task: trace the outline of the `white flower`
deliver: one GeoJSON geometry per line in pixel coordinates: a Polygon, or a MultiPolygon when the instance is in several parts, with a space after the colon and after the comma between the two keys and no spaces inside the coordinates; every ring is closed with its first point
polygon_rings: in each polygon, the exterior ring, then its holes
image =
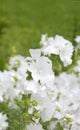
{"type": "Polygon", "coordinates": [[[67,41],[69,40],[64,40],[66,41],[62,44],[64,45],[60,45],[63,47],[60,48],[59,55],[61,60],[64,64],[65,68],[68,64],[69,66],[72,62],[72,58],[71,60],[73,50],[73,46],[72,46],[71,42],[67,41]]]}
{"type": "Polygon", "coordinates": [[[21,90],[17,88],[17,82],[20,77],[16,72],[12,70],[13,71],[5,71],[0,73],[0,97],[2,97],[2,101],[7,100],[13,101],[14,99],[15,98],[19,96],[20,91],[21,90]]]}
{"type": "Polygon", "coordinates": [[[71,42],[65,39],[61,36],[56,35],[55,38],[49,37],[51,38],[47,38],[49,39],[45,42],[47,42],[46,47],[43,43],[42,46],[43,44],[42,51],[45,55],[48,54],[48,55],[52,54],[59,55],[61,60],[64,64],[64,66],[70,65],[72,63],[72,59],[71,59],[73,51],[73,47],[71,42]]]}
{"type": "Polygon", "coordinates": [[[52,70],[52,64],[50,60],[46,57],[45,56],[41,56],[41,50],[38,49],[34,50],[30,49],[30,53],[32,57],[30,60],[31,60],[28,65],[28,70],[32,73],[32,77],[35,82],[39,82],[40,80],[40,83],[44,85],[45,83],[47,87],[52,87],[52,86],[54,82],[54,74],[52,70]]]}
{"type": "Polygon", "coordinates": [[[45,89],[40,91],[36,94],[34,94],[32,95],[32,99],[37,101],[37,105],[35,108],[37,111],[38,109],[38,113],[43,121],[45,122],[50,120],[53,116],[55,111],[55,108],[54,104],[51,99],[47,93],[47,92],[45,89]]]}
{"type": "Polygon", "coordinates": [[[8,128],[8,123],[6,122],[7,118],[7,116],[2,114],[1,112],[0,115],[0,130],[6,130],[7,126],[8,128]]]}
{"type": "Polygon", "coordinates": [[[11,57],[9,61],[9,69],[13,69],[13,68],[17,69],[19,67],[25,62],[25,58],[23,56],[17,55],[18,56],[11,57]]]}
{"type": "Polygon", "coordinates": [[[45,130],[43,129],[41,124],[34,124],[30,123],[32,124],[27,125],[26,129],[27,128],[26,130],[45,130]]]}
{"type": "Polygon", "coordinates": [[[76,36],[75,40],[77,44],[77,48],[79,48],[80,50],[80,36],[76,36]]]}

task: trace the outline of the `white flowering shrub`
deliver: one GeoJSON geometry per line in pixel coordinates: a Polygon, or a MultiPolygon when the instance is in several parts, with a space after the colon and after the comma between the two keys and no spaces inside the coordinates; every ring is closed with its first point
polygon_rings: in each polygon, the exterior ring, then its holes
{"type": "Polygon", "coordinates": [[[51,37],[47,37],[47,35],[42,35],[41,42],[40,40],[41,48],[37,49],[30,49],[30,56],[26,57],[26,58],[22,56],[18,55],[10,58],[8,69],[7,69],[2,72],[0,70],[0,130],[80,130],[80,58],[79,53],[80,45],[80,37],[77,36],[76,41],[78,46],[74,47],[70,41],[66,40],[61,36],[56,36],[55,38],[51,37]],[[58,68],[56,63],[56,67],[54,62],[58,63],[59,64],[58,68]],[[76,60],[76,65],[74,62],[75,58],[76,60]],[[57,72],[55,68],[57,67],[57,72]]]}

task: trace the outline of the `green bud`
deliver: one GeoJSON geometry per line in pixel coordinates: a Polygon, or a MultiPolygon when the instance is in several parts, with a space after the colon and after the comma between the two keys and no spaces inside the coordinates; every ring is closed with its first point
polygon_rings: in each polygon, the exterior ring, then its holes
{"type": "Polygon", "coordinates": [[[27,120],[28,118],[29,120],[30,115],[26,113],[24,113],[23,116],[23,118],[27,120]]]}
{"type": "Polygon", "coordinates": [[[73,119],[69,117],[65,117],[64,120],[64,121],[68,122],[72,122],[73,120],[73,119]]]}
{"type": "Polygon", "coordinates": [[[33,100],[32,103],[33,106],[37,106],[37,104],[36,100],[33,100]]]}
{"type": "Polygon", "coordinates": [[[37,120],[39,118],[39,114],[38,113],[34,113],[34,116],[37,120]]]}

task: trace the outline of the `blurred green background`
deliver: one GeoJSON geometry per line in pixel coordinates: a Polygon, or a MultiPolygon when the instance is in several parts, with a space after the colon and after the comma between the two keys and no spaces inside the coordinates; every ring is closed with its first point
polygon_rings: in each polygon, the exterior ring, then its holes
{"type": "Polygon", "coordinates": [[[73,42],[75,37],[75,36],[80,34],[80,0],[0,0],[0,68],[1,70],[4,69],[5,65],[7,62],[10,56],[17,54],[20,54],[25,56],[28,55],[29,51],[28,53],[29,48],[36,48],[39,46],[39,42],[42,34],[48,33],[49,36],[54,36],[57,34],[64,36],[67,39],[73,42]]]}

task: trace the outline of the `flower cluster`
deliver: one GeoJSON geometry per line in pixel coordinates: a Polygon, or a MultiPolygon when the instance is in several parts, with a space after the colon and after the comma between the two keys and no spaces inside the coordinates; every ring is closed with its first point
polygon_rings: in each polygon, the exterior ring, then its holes
{"type": "MultiPolygon", "coordinates": [[[[26,58],[22,56],[18,55],[14,57],[10,58],[8,69],[3,71],[4,72],[0,72],[0,104],[5,103],[7,104],[7,109],[18,110],[23,115],[20,115],[21,121],[25,121],[23,128],[19,130],[25,129],[23,130],[56,130],[60,128],[60,130],[79,130],[80,128],[80,60],[78,61],[78,65],[76,65],[71,73],[63,72],[63,71],[58,75],[56,75],[54,69],[54,65],[50,59],[50,55],[59,55],[59,56],[65,67],[71,64],[72,62],[72,56],[74,49],[74,48],[71,42],[65,39],[61,36],[56,36],[55,38],[51,37],[48,38],[47,35],[42,35],[42,37],[40,43],[43,46],[39,49],[30,49],[30,56],[26,57],[26,58]]],[[[6,116],[5,114],[4,116],[1,111],[0,116],[0,130],[8,130],[10,123],[9,119],[10,115],[5,112],[6,116]]]]}

